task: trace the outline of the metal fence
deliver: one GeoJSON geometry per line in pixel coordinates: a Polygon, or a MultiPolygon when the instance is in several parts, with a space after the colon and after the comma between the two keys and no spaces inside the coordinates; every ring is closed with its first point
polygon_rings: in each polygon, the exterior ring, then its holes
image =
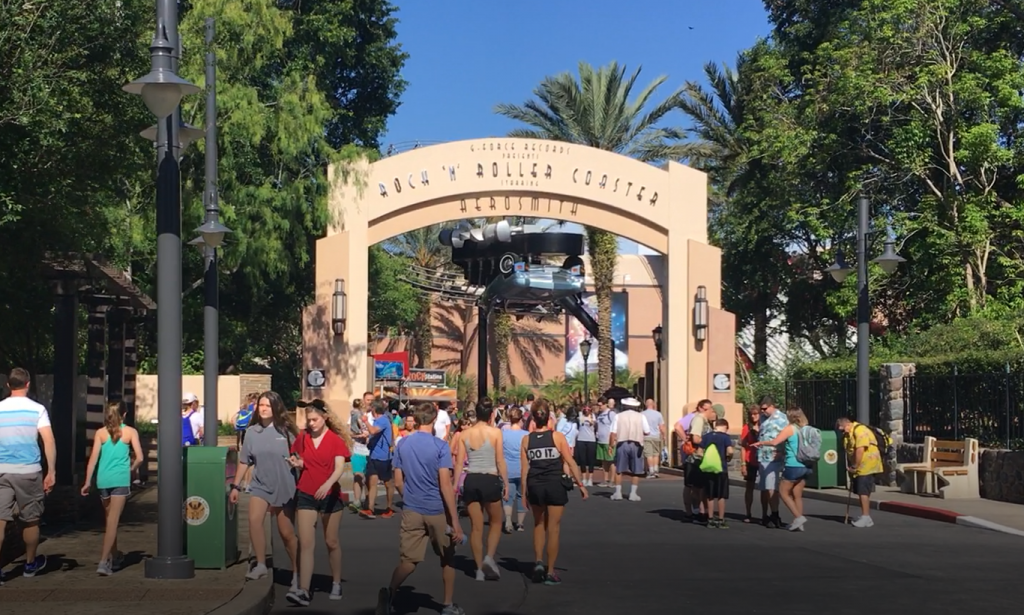
{"type": "MultiPolygon", "coordinates": [[[[903,379],[904,395],[903,438],[907,443],[922,443],[927,436],[948,440],[977,439],[982,447],[1024,450],[1024,373],[1012,372],[1008,368],[1000,373],[962,374],[956,369],[949,374],[907,376],[903,379]]],[[[786,405],[799,407],[804,410],[811,424],[819,428],[832,428],[839,417],[855,417],[856,378],[837,379],[795,380],[786,382],[786,405]]],[[[870,383],[870,421],[879,425],[881,401],[879,377],[873,377],[870,383]]]]}
{"type": "Polygon", "coordinates": [[[927,435],[942,439],[960,440],[969,437],[978,439],[980,446],[989,448],[1024,449],[1024,374],[1011,372],[1007,368],[1004,372],[977,374],[962,374],[955,370],[952,374],[912,376],[904,378],[906,394],[906,410],[904,418],[904,437],[906,442],[921,443],[927,435]]]}
{"type": "MultiPolygon", "coordinates": [[[[786,407],[796,406],[803,410],[811,425],[823,429],[833,429],[838,419],[842,417],[854,418],[856,414],[856,378],[851,378],[835,379],[795,380],[786,382],[786,407]]],[[[874,376],[870,381],[870,417],[872,424],[878,424],[880,413],[880,379],[874,376]]]]}

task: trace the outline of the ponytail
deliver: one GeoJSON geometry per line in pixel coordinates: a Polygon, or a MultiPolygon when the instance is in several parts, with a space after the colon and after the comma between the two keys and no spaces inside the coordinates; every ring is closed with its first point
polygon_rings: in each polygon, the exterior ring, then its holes
{"type": "Polygon", "coordinates": [[[108,432],[113,443],[117,443],[120,439],[122,434],[121,425],[123,419],[126,413],[126,408],[124,402],[119,400],[113,401],[107,403],[104,414],[104,427],[108,432]]]}

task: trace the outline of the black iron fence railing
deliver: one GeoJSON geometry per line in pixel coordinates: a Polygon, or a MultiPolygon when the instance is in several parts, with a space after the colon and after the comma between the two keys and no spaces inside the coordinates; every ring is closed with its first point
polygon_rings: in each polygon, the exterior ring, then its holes
{"type": "MultiPolygon", "coordinates": [[[[949,374],[907,376],[903,380],[903,434],[905,443],[922,443],[927,436],[951,440],[977,438],[982,447],[1024,450],[1024,373],[1012,372],[1008,368],[1002,372],[964,375],[955,370],[949,374]]],[[[812,425],[821,428],[832,428],[839,417],[855,417],[856,381],[853,377],[837,379],[793,380],[786,383],[786,405],[803,409],[812,425]]],[[[882,399],[879,391],[880,379],[874,376],[870,384],[870,416],[872,424],[879,424],[882,399]]]]}
{"type": "MultiPolygon", "coordinates": [[[[799,407],[804,411],[811,425],[823,429],[833,429],[838,419],[844,417],[856,418],[856,378],[836,379],[794,380],[786,382],[786,407],[799,407]]],[[[870,415],[872,424],[877,424],[880,414],[880,379],[874,376],[870,381],[870,415]]]]}

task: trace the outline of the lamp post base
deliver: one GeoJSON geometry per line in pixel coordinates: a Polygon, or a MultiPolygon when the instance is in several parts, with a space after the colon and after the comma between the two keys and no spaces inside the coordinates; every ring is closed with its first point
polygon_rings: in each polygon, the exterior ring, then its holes
{"type": "Polygon", "coordinates": [[[184,556],[155,556],[145,560],[145,577],[152,579],[168,579],[177,580],[194,578],[194,561],[184,556]]]}

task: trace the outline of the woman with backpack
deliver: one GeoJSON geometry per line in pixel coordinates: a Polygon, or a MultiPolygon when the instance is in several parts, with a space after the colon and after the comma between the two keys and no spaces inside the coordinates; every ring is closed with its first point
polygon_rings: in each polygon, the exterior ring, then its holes
{"type": "Polygon", "coordinates": [[[791,408],[785,412],[790,423],[773,440],[753,443],[754,447],[767,446],[776,446],[785,442],[784,466],[780,488],[780,498],[795,518],[786,528],[790,531],[803,531],[807,520],[803,513],[803,493],[807,477],[812,471],[804,459],[816,453],[806,453],[808,445],[820,447],[820,433],[814,427],[810,427],[803,411],[798,408],[791,408]],[[801,450],[801,439],[805,449],[801,450]],[[816,439],[813,433],[817,433],[816,439]]]}

